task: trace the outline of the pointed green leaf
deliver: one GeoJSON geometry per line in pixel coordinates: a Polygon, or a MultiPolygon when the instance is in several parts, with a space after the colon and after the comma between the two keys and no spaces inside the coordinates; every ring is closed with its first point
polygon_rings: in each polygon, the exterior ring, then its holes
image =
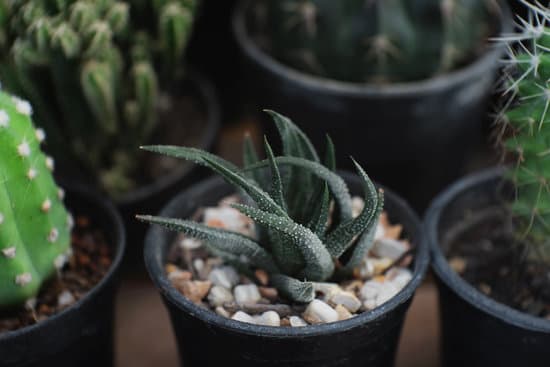
{"type": "Polygon", "coordinates": [[[271,276],[271,282],[274,287],[278,289],[281,294],[285,297],[293,301],[301,303],[307,303],[311,302],[315,298],[315,294],[313,284],[310,282],[302,282],[296,279],[280,274],[276,274],[271,276]]]}
{"type": "Polygon", "coordinates": [[[374,185],[360,165],[354,161],[354,163],[362,180],[365,193],[365,204],[363,209],[359,215],[355,218],[342,223],[327,236],[326,245],[332,256],[339,257],[344,253],[351,244],[352,240],[357,236],[364,232],[365,230],[373,220],[376,214],[376,210],[378,205],[378,196],[377,191],[374,185]]]}
{"type": "Polygon", "coordinates": [[[214,161],[230,170],[239,171],[239,168],[230,162],[208,152],[195,148],[164,145],[153,145],[151,146],[141,146],[140,149],[169,156],[180,159],[184,159],[206,167],[208,166],[204,159],[207,158],[212,161],[214,161]]]}
{"type": "Polygon", "coordinates": [[[290,237],[294,245],[298,247],[303,257],[306,264],[302,272],[304,277],[316,281],[320,281],[325,280],[331,276],[334,270],[334,263],[331,256],[318,237],[308,229],[286,217],[282,217],[259,209],[239,204],[233,204],[232,206],[246,215],[258,223],[264,225],[285,235],[290,237]]]}
{"type": "Polygon", "coordinates": [[[263,269],[269,272],[278,272],[278,268],[274,262],[270,254],[258,244],[249,238],[237,233],[207,226],[193,221],[150,216],[143,216],[139,215],[135,217],[142,221],[163,226],[171,230],[180,232],[197,239],[207,241],[212,246],[221,251],[238,256],[243,255],[247,257],[252,265],[263,269]]]}
{"type": "Polygon", "coordinates": [[[336,159],[334,143],[333,142],[329,135],[327,133],[326,137],[327,141],[326,149],[325,166],[329,169],[334,172],[336,171],[336,159]]]}
{"type": "MultiPolygon", "coordinates": [[[[345,182],[341,177],[334,173],[324,166],[318,163],[295,157],[276,157],[275,160],[279,165],[289,165],[302,168],[323,180],[326,181],[337,204],[341,214],[342,220],[345,221],[352,218],[351,203],[351,197],[347,186],[345,182]]],[[[247,168],[246,171],[265,168],[269,164],[266,159],[247,168]]]]}
{"type": "Polygon", "coordinates": [[[268,158],[271,174],[272,184],[271,188],[270,193],[276,203],[286,211],[286,205],[285,200],[283,194],[283,189],[281,177],[280,172],[278,167],[271,147],[268,141],[264,136],[264,143],[266,154],[268,158]]]}
{"type": "Polygon", "coordinates": [[[312,216],[312,220],[308,226],[320,239],[324,238],[329,216],[330,212],[330,194],[328,186],[325,181],[321,199],[318,203],[316,210],[312,216]]]}

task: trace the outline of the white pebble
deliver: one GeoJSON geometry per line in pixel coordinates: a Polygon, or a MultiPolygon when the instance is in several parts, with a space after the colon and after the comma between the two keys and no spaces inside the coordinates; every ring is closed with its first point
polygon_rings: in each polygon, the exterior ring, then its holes
{"type": "Polygon", "coordinates": [[[341,305],[345,308],[352,313],[356,312],[361,306],[361,302],[354,294],[350,292],[343,291],[335,293],[330,297],[329,302],[334,305],[341,305]]]}
{"type": "Polygon", "coordinates": [[[238,284],[239,280],[239,276],[237,272],[233,267],[229,266],[221,266],[223,267],[216,268],[211,271],[209,275],[209,279],[214,285],[218,285],[224,287],[228,289],[232,289],[236,285],[238,284]]]}
{"type": "Polygon", "coordinates": [[[58,305],[62,307],[68,306],[74,303],[75,299],[71,292],[67,291],[63,291],[58,297],[58,305]]]}
{"type": "Polygon", "coordinates": [[[201,259],[195,259],[193,262],[193,266],[195,270],[197,273],[201,273],[204,268],[205,264],[203,260],[201,259]]]}
{"type": "Polygon", "coordinates": [[[304,319],[310,322],[315,324],[322,323],[328,323],[338,321],[339,316],[337,312],[331,307],[327,304],[321,300],[315,299],[309,304],[304,313],[304,319]]]}
{"type": "Polygon", "coordinates": [[[180,246],[185,249],[192,250],[199,248],[202,246],[202,241],[198,240],[194,238],[190,238],[186,237],[180,242],[180,246]]]}
{"type": "Polygon", "coordinates": [[[363,209],[365,204],[363,199],[361,198],[362,197],[354,196],[351,203],[352,205],[352,217],[355,218],[360,214],[363,209]]]}
{"type": "Polygon", "coordinates": [[[257,303],[261,298],[258,288],[255,284],[248,284],[246,285],[237,285],[234,289],[234,295],[235,301],[239,304],[246,304],[257,303]]]}
{"type": "Polygon", "coordinates": [[[382,258],[388,258],[392,260],[396,260],[400,258],[405,252],[409,250],[409,245],[405,242],[387,238],[382,238],[374,243],[374,245],[371,251],[375,256],[382,258]]]}
{"type": "Polygon", "coordinates": [[[376,298],[376,302],[377,306],[379,306],[385,303],[391,299],[396,295],[399,293],[400,289],[397,287],[391,282],[384,282],[382,287],[376,298]]]}
{"type": "Polygon", "coordinates": [[[412,279],[412,275],[411,271],[405,268],[391,268],[386,275],[386,276],[390,281],[400,289],[404,288],[410,281],[412,279]]]}
{"type": "Polygon", "coordinates": [[[307,322],[300,317],[296,316],[292,316],[289,318],[290,324],[293,327],[303,327],[308,325],[307,322]]]}
{"type": "Polygon", "coordinates": [[[342,291],[342,290],[339,285],[335,283],[321,282],[312,282],[313,287],[315,292],[321,293],[325,296],[323,298],[326,300],[330,299],[330,297],[334,294],[342,291]]]}
{"type": "Polygon", "coordinates": [[[378,223],[376,228],[374,240],[376,241],[381,239],[384,238],[386,232],[384,227],[382,224],[378,223]]]}
{"type": "Polygon", "coordinates": [[[248,323],[253,324],[255,324],[255,321],[253,317],[246,313],[242,311],[237,311],[231,318],[234,320],[248,323]]]}
{"type": "Polygon", "coordinates": [[[206,208],[204,212],[203,222],[209,226],[221,228],[231,231],[243,234],[243,235],[252,236],[254,235],[254,224],[251,219],[232,207],[214,207],[210,208],[206,208]]]}
{"type": "Polygon", "coordinates": [[[229,312],[222,307],[223,306],[219,306],[215,308],[215,312],[219,315],[228,318],[230,318],[230,316],[229,312]]]}
{"type": "Polygon", "coordinates": [[[364,284],[360,291],[360,295],[363,300],[363,301],[368,300],[375,300],[381,290],[383,286],[384,285],[380,282],[373,280],[369,280],[364,284]]]}
{"type": "Polygon", "coordinates": [[[234,298],[232,293],[226,288],[218,285],[214,285],[210,290],[207,298],[209,302],[212,306],[221,306],[225,303],[232,302],[234,298]]]}
{"type": "Polygon", "coordinates": [[[280,326],[280,317],[278,313],[274,311],[267,311],[265,312],[259,316],[254,317],[255,323],[259,325],[268,326],[280,326]]]}

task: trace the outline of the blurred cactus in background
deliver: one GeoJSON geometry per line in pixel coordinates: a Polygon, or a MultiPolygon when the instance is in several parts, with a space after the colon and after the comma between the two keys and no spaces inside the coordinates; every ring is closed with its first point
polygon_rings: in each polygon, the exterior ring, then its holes
{"type": "Polygon", "coordinates": [[[507,172],[516,187],[516,197],[511,208],[519,225],[518,238],[526,245],[530,258],[550,263],[550,83],[550,27],[550,9],[539,4],[532,5],[522,1],[529,9],[528,20],[520,19],[519,24],[522,31],[519,35],[504,36],[505,42],[518,42],[509,46],[506,93],[509,97],[499,119],[502,124],[502,139],[505,150],[517,158],[515,165],[507,172]]]}
{"type": "Polygon", "coordinates": [[[45,128],[49,135],[52,150],[69,145],[73,154],[92,175],[99,178],[105,189],[115,196],[135,186],[133,176],[138,165],[135,148],[146,142],[156,127],[160,97],[182,74],[181,66],[184,50],[191,32],[195,4],[195,0],[118,1],[114,0],[72,0],[64,1],[42,0],[28,1],[16,0],[7,3],[5,14],[9,14],[4,29],[8,62],[3,67],[0,75],[7,88],[22,94],[33,103],[37,123],[45,128]]]}
{"type": "Polygon", "coordinates": [[[253,5],[251,14],[254,21],[248,24],[257,28],[259,44],[279,60],[293,67],[312,74],[349,82],[403,82],[420,80],[456,69],[468,63],[486,48],[487,39],[495,30],[497,16],[500,10],[496,0],[306,0],[261,0],[253,5]]]}
{"type": "Polygon", "coordinates": [[[64,265],[70,250],[70,229],[73,221],[62,203],[64,193],[55,183],[52,176],[53,160],[42,153],[39,147],[46,137],[43,129],[35,129],[30,117],[32,109],[28,102],[0,91],[0,282],[0,309],[18,305],[37,294],[43,282],[64,265]]]}

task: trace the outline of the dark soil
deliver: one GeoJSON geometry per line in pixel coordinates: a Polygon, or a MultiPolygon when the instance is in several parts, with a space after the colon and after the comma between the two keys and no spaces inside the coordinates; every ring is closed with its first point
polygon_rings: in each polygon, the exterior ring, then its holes
{"type": "Polygon", "coordinates": [[[104,235],[90,220],[87,216],[77,216],[72,233],[72,245],[73,255],[60,274],[44,285],[42,290],[37,297],[34,310],[22,308],[8,312],[0,313],[0,333],[19,329],[39,322],[69,307],[80,299],[102,279],[110,268],[112,261],[111,247],[107,243],[104,235]],[[58,296],[66,291],[70,292],[75,300],[71,303],[63,306],[58,305],[58,296]]]}
{"type": "Polygon", "coordinates": [[[449,230],[447,238],[443,239],[444,247],[447,251],[447,257],[453,267],[463,278],[482,292],[497,301],[529,314],[545,318],[550,318],[550,266],[533,260],[526,256],[526,248],[514,234],[514,224],[509,213],[501,208],[493,207],[469,216],[449,230]]]}

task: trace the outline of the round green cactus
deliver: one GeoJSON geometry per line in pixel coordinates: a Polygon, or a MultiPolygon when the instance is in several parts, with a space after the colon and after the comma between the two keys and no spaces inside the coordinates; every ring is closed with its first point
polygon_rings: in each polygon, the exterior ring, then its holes
{"type": "Polygon", "coordinates": [[[550,263],[550,87],[549,82],[550,76],[550,11],[548,7],[523,3],[530,8],[529,20],[520,19],[519,24],[523,30],[520,34],[505,37],[505,41],[518,41],[518,51],[509,46],[507,93],[510,97],[500,117],[505,129],[503,144],[507,152],[517,157],[517,161],[507,173],[516,186],[516,197],[511,208],[518,221],[520,241],[526,244],[530,257],[550,263]]]}
{"type": "Polygon", "coordinates": [[[365,82],[402,82],[419,80],[456,69],[469,61],[485,48],[487,38],[495,28],[494,19],[498,19],[498,10],[495,6],[496,2],[489,0],[340,0],[261,0],[254,3],[249,24],[256,28],[259,42],[277,59],[302,71],[334,79],[360,83],[365,82]]]}
{"type": "Polygon", "coordinates": [[[70,229],[73,221],[62,203],[64,191],[55,184],[52,174],[54,166],[53,160],[42,153],[40,146],[45,137],[43,130],[34,128],[31,118],[32,108],[28,102],[0,91],[0,282],[0,309],[20,304],[36,295],[44,281],[65,263],[70,247],[70,229]]]}

